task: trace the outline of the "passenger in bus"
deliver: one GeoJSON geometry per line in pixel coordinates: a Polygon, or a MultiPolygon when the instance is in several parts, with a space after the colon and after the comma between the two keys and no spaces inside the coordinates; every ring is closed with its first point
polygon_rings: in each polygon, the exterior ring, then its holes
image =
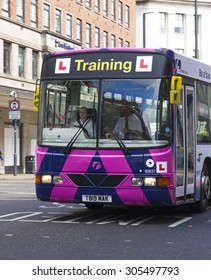
{"type": "Polygon", "coordinates": [[[75,128],[76,127],[82,128],[86,138],[94,138],[95,136],[95,127],[93,119],[88,112],[88,109],[85,107],[81,107],[79,111],[79,118],[74,124],[75,128]]]}
{"type": "Polygon", "coordinates": [[[197,132],[197,140],[199,143],[202,142],[210,142],[209,126],[207,121],[205,124],[205,122],[201,122],[202,125],[199,128],[197,132]]]}
{"type": "MultiPolygon", "coordinates": [[[[151,139],[148,128],[147,128],[145,123],[146,119],[145,117],[140,114],[137,104],[126,102],[125,102],[122,107],[121,109],[123,117],[120,117],[115,126],[114,129],[113,133],[114,133],[121,139],[142,139],[147,140],[151,139]]],[[[107,133],[105,134],[106,138],[112,138],[112,134],[107,133]]]]}

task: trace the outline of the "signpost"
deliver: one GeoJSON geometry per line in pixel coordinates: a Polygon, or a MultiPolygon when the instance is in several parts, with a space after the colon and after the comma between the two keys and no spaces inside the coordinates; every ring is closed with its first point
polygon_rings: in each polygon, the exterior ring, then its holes
{"type": "Polygon", "coordinates": [[[20,101],[16,99],[17,95],[15,95],[13,100],[10,100],[9,103],[9,119],[13,120],[14,132],[14,170],[13,175],[16,176],[17,174],[17,151],[16,146],[17,146],[16,142],[17,134],[17,125],[20,119],[20,101]]]}

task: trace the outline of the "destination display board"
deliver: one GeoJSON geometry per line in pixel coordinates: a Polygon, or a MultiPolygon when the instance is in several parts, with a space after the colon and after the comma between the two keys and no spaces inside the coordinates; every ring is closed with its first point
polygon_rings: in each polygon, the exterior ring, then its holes
{"type": "Polygon", "coordinates": [[[111,51],[94,51],[88,52],[70,53],[50,56],[45,59],[43,63],[42,78],[52,77],[55,78],[85,78],[83,77],[92,78],[133,78],[148,77],[152,78],[161,77],[168,77],[171,73],[171,60],[164,54],[157,52],[141,52],[117,51],[119,52],[111,51]]]}

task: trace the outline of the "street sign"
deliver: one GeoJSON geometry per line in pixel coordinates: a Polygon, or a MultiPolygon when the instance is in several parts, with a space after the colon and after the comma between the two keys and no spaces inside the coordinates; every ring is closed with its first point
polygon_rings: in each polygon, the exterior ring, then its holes
{"type": "Polygon", "coordinates": [[[9,103],[9,110],[14,111],[18,111],[20,107],[20,103],[19,100],[10,100],[9,103]]]}
{"type": "Polygon", "coordinates": [[[20,101],[16,99],[17,95],[15,91],[13,91],[11,92],[12,96],[14,93],[14,98],[13,100],[9,100],[9,119],[13,121],[12,122],[14,127],[14,176],[18,175],[17,174],[17,158],[16,145],[17,131],[17,127],[19,123],[20,115],[20,101]]]}
{"type": "Polygon", "coordinates": [[[13,100],[9,100],[9,119],[12,120],[19,120],[20,118],[20,101],[15,99],[13,100]]]}
{"type": "Polygon", "coordinates": [[[9,119],[12,120],[16,120],[20,119],[20,111],[9,111],[9,119]]]}

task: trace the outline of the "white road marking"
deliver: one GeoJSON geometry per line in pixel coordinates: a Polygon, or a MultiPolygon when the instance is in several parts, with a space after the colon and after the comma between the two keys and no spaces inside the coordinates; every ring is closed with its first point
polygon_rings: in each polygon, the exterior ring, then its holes
{"type": "Polygon", "coordinates": [[[18,221],[25,222],[48,223],[46,222],[69,224],[79,224],[81,221],[88,225],[94,224],[99,225],[104,225],[112,223],[116,223],[120,226],[128,226],[126,225],[134,226],[138,226],[151,220],[158,218],[165,219],[165,218],[177,219],[177,221],[167,226],[170,228],[174,228],[192,219],[192,217],[168,216],[149,216],[145,215],[132,218],[128,219],[127,215],[122,214],[118,215],[113,213],[111,214],[99,217],[95,217],[95,215],[93,212],[87,214],[74,212],[70,213],[64,213],[57,211],[53,212],[17,212],[6,214],[0,216],[0,221],[5,222],[9,222],[18,221]],[[72,216],[72,219],[69,217],[72,216]]]}
{"type": "Polygon", "coordinates": [[[188,221],[192,219],[192,217],[186,217],[182,219],[181,219],[178,221],[168,226],[169,227],[171,227],[172,228],[177,226],[188,221]]]}

